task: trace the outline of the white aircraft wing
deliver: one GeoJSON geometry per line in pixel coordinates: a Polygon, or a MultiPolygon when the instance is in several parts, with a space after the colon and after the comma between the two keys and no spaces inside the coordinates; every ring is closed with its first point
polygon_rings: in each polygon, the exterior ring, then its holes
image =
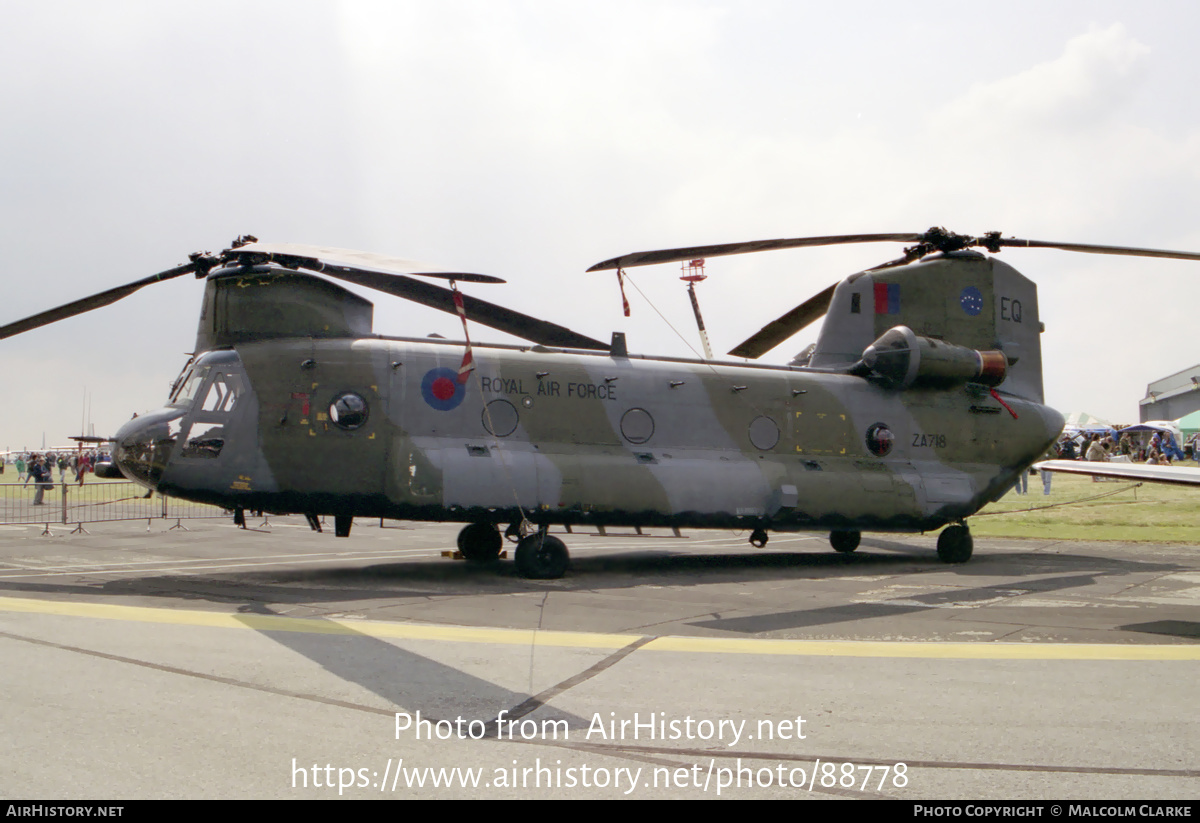
{"type": "Polygon", "coordinates": [[[1200,485],[1200,468],[1138,464],[1064,460],[1051,460],[1038,463],[1032,467],[1039,471],[1045,470],[1077,474],[1183,485],[1200,485]]]}

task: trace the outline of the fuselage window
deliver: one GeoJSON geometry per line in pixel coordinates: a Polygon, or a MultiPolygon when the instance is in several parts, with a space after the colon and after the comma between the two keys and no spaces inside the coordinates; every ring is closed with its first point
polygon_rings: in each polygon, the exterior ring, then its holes
{"type": "Polygon", "coordinates": [[[345,392],[335,397],[329,408],[329,418],[338,426],[343,429],[352,430],[359,428],[366,422],[368,414],[367,402],[359,395],[352,392],[345,392]]]}

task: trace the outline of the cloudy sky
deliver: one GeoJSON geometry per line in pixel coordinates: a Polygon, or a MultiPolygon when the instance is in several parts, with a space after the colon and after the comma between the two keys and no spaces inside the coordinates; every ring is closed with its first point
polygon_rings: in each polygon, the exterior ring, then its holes
{"type": "MultiPolygon", "coordinates": [[[[193,251],[222,249],[236,236],[362,249],[505,277],[509,285],[472,288],[473,293],[602,338],[623,329],[634,351],[685,356],[698,343],[676,266],[633,270],[636,283],[687,339],[682,341],[636,293],[630,320],[623,317],[613,275],[583,273],[595,261],[633,250],[765,238],[865,232],[916,232],[938,224],[967,234],[993,230],[1034,239],[1200,250],[1200,134],[1193,49],[1200,6],[1184,2],[841,3],[769,2],[502,2],[41,2],[0,1],[0,324],[169,268],[193,251]]],[[[1059,409],[1133,421],[1147,382],[1200,362],[1191,338],[1200,302],[1200,264],[1009,249],[1003,257],[1040,284],[1047,401],[1059,409]]],[[[184,277],[143,291],[115,306],[0,342],[0,449],[59,443],[89,421],[108,435],[133,413],[159,405],[193,345],[202,283],[184,277]]],[[[713,259],[700,294],[715,349],[726,351],[769,319],[847,274],[894,257],[898,248],[867,246],[713,259]]],[[[456,334],[455,318],[369,293],[380,334],[456,334]]],[[[767,357],[781,363],[815,338],[814,328],[767,357]]]]}

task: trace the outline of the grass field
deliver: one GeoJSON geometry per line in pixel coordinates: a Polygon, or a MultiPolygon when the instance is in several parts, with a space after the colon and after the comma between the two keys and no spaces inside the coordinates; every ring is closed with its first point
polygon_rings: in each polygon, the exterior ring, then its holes
{"type": "MultiPolygon", "coordinates": [[[[984,537],[999,537],[1136,542],[1157,542],[1200,543],[1200,488],[1122,481],[1093,482],[1091,478],[1060,474],[1053,475],[1051,495],[1044,496],[1040,476],[1030,476],[1029,494],[1021,496],[1012,491],[968,520],[973,535],[984,537]]],[[[122,504],[141,511],[161,511],[161,503],[142,500],[146,490],[127,481],[103,481],[89,475],[82,488],[69,483],[68,501],[71,521],[107,516],[101,513],[107,504],[122,504]],[[83,514],[95,506],[95,515],[83,514]]],[[[46,517],[28,508],[33,488],[0,483],[0,522],[40,521],[46,517]]],[[[46,501],[57,511],[61,506],[61,486],[57,482],[54,491],[47,493],[46,501]]],[[[196,512],[181,516],[211,516],[220,510],[196,505],[196,512]]],[[[179,505],[186,505],[179,501],[172,506],[172,516],[179,505]]],[[[139,513],[127,515],[136,518],[147,516],[139,513]]]]}
{"type": "Polygon", "coordinates": [[[968,520],[971,530],[975,536],[1091,540],[1109,540],[1127,542],[1167,542],[1200,543],[1200,488],[1107,480],[1095,483],[1091,478],[1057,473],[1053,475],[1051,495],[1044,496],[1041,478],[1034,474],[1030,478],[1028,495],[1020,495],[1012,491],[968,520]]]}

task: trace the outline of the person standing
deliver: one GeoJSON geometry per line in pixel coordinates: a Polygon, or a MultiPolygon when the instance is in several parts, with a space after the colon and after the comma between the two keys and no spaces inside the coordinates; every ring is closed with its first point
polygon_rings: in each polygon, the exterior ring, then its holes
{"type": "Polygon", "coordinates": [[[30,469],[30,474],[35,483],[35,496],[32,504],[36,506],[44,505],[44,492],[53,487],[52,471],[39,456],[35,456],[30,469]]]}
{"type": "Polygon", "coordinates": [[[1027,493],[1028,487],[1029,469],[1025,469],[1020,474],[1017,479],[1015,486],[1015,490],[1018,495],[1023,495],[1027,493]]]}
{"type": "Polygon", "coordinates": [[[1059,459],[1068,460],[1073,460],[1077,459],[1075,444],[1070,435],[1064,434],[1057,445],[1058,455],[1059,459]]]}

